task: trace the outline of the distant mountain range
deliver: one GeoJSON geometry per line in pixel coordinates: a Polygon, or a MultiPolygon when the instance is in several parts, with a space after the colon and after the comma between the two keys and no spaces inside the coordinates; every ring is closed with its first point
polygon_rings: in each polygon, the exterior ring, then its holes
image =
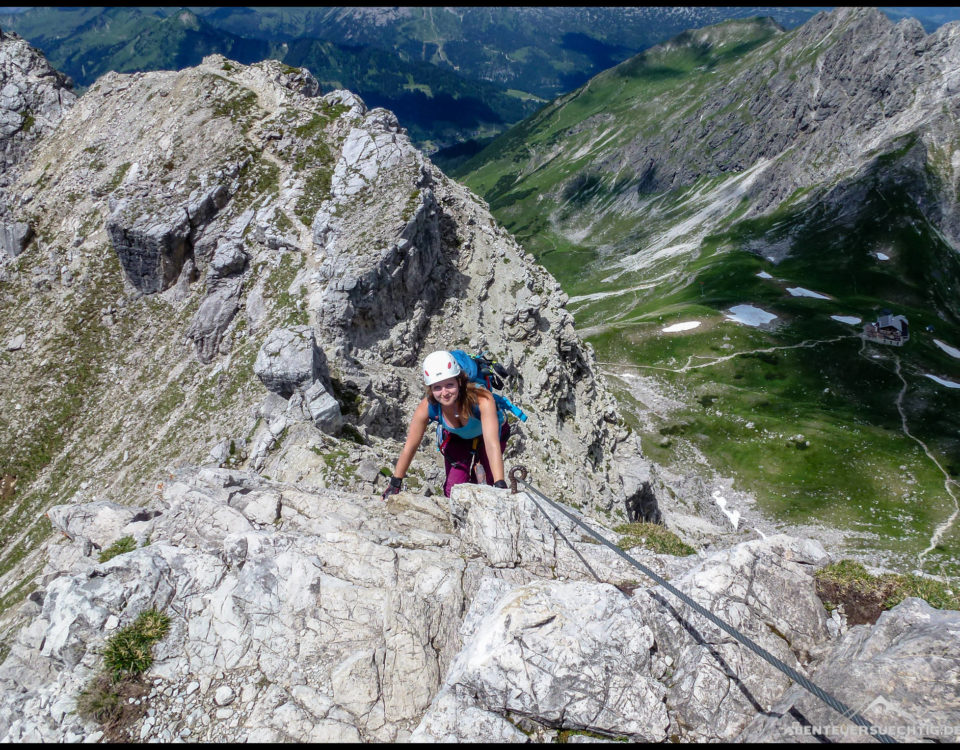
{"type": "MultiPolygon", "coordinates": [[[[448,170],[470,156],[506,128],[534,112],[548,100],[574,89],[596,74],[677,33],[732,18],[768,15],[788,30],[808,20],[819,8],[751,6],[735,7],[408,7],[386,8],[318,7],[13,7],[0,9],[0,27],[14,30],[44,52],[53,65],[73,78],[81,92],[103,73],[182,68],[198,64],[206,54],[221,53],[244,64],[272,57],[293,66],[307,66],[325,89],[343,87],[358,93],[370,106],[383,106],[395,112],[416,143],[448,170]]],[[[890,16],[919,15],[929,30],[959,13],[941,8],[888,8],[890,16]]]]}
{"type": "Polygon", "coordinates": [[[510,95],[500,86],[482,81],[471,81],[447,69],[415,60],[403,61],[390,51],[311,38],[282,41],[240,36],[214,26],[187,9],[170,15],[162,9],[114,7],[110,8],[35,8],[20,14],[0,18],[1,28],[12,28],[46,53],[55,67],[71,76],[82,91],[106,71],[126,72],[163,69],[180,69],[198,64],[207,54],[218,53],[243,63],[276,58],[292,66],[309,68],[325,90],[345,88],[358,92],[370,106],[384,106],[396,112],[417,142],[433,147],[458,141],[463,135],[481,137],[492,134],[531,113],[543,103],[535,97],[510,95]]]}
{"type": "Polygon", "coordinates": [[[42,51],[55,67],[71,76],[81,92],[103,73],[181,68],[198,64],[205,55],[217,52],[243,63],[269,58],[309,68],[325,89],[345,87],[361,95],[370,106],[384,106],[395,112],[416,143],[430,153],[451,146],[434,158],[448,167],[470,155],[502,130],[534,112],[550,98],[574,88],[599,72],[678,32],[735,16],[770,13],[788,28],[811,17],[811,9],[746,7],[738,8],[419,8],[197,7],[189,9],[162,7],[33,7],[9,9],[0,15],[0,27],[16,31],[42,51]]]}

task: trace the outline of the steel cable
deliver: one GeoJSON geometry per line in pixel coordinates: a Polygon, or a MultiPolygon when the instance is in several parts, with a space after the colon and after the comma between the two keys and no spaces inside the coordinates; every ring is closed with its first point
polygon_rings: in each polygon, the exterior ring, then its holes
{"type": "MultiPolygon", "coordinates": [[[[618,555],[691,608],[738,641],[754,653],[782,672],[788,677],[855,724],[867,728],[869,735],[884,743],[897,743],[895,739],[877,731],[869,731],[874,729],[873,725],[856,711],[815,684],[794,669],[771,654],[747,636],[743,634],[680,591],[663,578],[612,543],[553,500],[544,495],[525,479],[527,473],[525,467],[514,467],[510,473],[514,493],[518,481],[586,531],[599,542],[612,550],[618,555]],[[517,475],[522,471],[522,477],[517,475]]],[[[534,500],[534,503],[543,514],[547,513],[534,500]]]]}

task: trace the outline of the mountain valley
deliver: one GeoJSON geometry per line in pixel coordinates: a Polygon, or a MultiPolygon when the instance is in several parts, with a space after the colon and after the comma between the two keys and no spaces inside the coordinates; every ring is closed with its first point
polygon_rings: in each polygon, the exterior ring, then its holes
{"type": "Polygon", "coordinates": [[[457,172],[489,202],[494,213],[561,280],[578,323],[609,374],[620,376],[619,399],[628,404],[637,377],[680,392],[686,406],[648,425],[643,448],[653,459],[681,468],[693,447],[777,519],[855,529],[861,551],[896,550],[888,562],[955,575],[957,543],[956,517],[960,458],[960,368],[956,355],[960,326],[956,177],[954,164],[957,92],[951,78],[957,56],[956,31],[951,24],[928,36],[912,19],[894,25],[875,10],[847,10],[821,15],[790,33],[763,21],[732,21],[678,37],[602,74],[500,137],[457,172]],[[903,349],[861,343],[859,330],[887,310],[907,316],[912,336],[903,349]],[[760,310],[759,317],[736,318],[738,305],[760,310]]]}

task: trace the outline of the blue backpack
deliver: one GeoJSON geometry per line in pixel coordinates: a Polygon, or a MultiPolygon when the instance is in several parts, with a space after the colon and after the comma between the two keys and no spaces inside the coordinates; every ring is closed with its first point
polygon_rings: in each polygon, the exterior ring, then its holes
{"type": "MultiPolygon", "coordinates": [[[[449,351],[469,381],[490,391],[495,401],[499,417],[501,412],[509,412],[522,422],[527,421],[527,415],[506,397],[492,391],[501,389],[508,374],[506,369],[496,361],[491,353],[486,350],[477,356],[471,355],[464,351],[458,349],[449,351]]],[[[437,449],[441,452],[450,434],[443,426],[439,404],[429,403],[428,420],[437,422],[437,449]]]]}

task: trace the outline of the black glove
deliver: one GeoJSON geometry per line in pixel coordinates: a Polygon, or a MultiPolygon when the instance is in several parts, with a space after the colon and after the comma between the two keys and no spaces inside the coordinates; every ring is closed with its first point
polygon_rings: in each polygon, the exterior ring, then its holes
{"type": "Polygon", "coordinates": [[[501,479],[496,481],[493,486],[497,488],[503,489],[507,489],[507,485],[505,481],[506,480],[501,479]]]}
{"type": "Polygon", "coordinates": [[[389,496],[400,492],[402,483],[402,479],[395,476],[391,476],[388,486],[382,494],[382,500],[386,501],[389,496]]]}

